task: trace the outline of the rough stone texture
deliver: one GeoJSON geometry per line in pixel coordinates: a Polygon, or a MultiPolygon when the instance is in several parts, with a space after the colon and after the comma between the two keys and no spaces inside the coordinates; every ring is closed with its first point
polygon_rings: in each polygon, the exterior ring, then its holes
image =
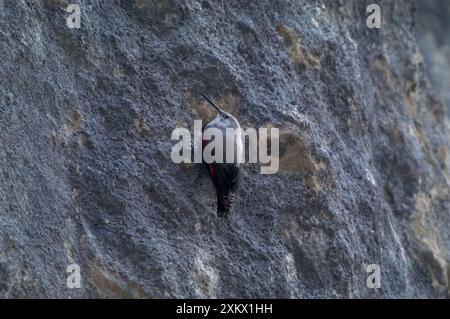
{"type": "Polygon", "coordinates": [[[445,0],[425,1],[417,0],[417,34],[427,68],[425,68],[437,93],[447,105],[447,112],[450,112],[450,38],[449,34],[450,26],[450,2],[445,0]]]}
{"type": "MultiPolygon", "coordinates": [[[[251,1],[173,0],[74,1],[82,8],[82,28],[70,29],[65,26],[67,0],[0,0],[0,297],[234,297],[449,297],[450,252],[450,124],[444,105],[433,92],[415,36],[416,12],[412,1],[377,1],[382,9],[382,29],[366,28],[366,5],[374,1],[266,0],[251,1]],[[198,92],[205,92],[238,117],[244,127],[274,126],[281,128],[281,165],[279,174],[261,176],[258,165],[244,165],[239,195],[229,221],[216,218],[214,187],[200,165],[175,165],[170,158],[172,130],[178,126],[192,127],[194,119],[212,116],[198,92]],[[366,266],[373,263],[381,265],[383,288],[376,290],[366,288],[366,266]],[[82,289],[66,288],[66,266],[78,262],[82,272],[82,289]]],[[[448,60],[448,51],[440,51],[444,58],[448,60]]]]}

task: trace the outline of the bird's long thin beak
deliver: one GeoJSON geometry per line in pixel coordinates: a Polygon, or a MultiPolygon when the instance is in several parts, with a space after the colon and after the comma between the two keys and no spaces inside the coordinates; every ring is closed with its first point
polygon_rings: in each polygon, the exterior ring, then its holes
{"type": "Polygon", "coordinates": [[[205,98],[211,105],[212,106],[220,113],[218,114],[222,114],[222,111],[218,108],[219,107],[215,105],[215,103],[210,100],[206,95],[202,94],[201,94],[203,98],[205,98]]]}

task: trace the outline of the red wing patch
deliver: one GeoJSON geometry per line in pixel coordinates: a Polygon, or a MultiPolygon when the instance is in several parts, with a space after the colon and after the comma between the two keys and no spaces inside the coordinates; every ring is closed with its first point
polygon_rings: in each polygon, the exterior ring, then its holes
{"type": "Polygon", "coordinates": [[[215,178],[216,174],[215,167],[211,164],[206,165],[208,166],[208,169],[211,175],[211,176],[215,178]]]}
{"type": "MultiPolygon", "coordinates": [[[[207,164],[208,170],[211,176],[214,178],[216,177],[216,172],[215,167],[211,164],[207,164]]],[[[204,149],[210,142],[209,140],[202,140],[202,148],[204,149]]]]}

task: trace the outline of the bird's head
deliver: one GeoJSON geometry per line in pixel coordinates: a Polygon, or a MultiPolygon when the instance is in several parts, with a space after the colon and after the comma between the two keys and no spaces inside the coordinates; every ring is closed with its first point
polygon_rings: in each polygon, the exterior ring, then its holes
{"type": "Polygon", "coordinates": [[[231,121],[237,124],[238,127],[239,125],[237,119],[231,114],[227,112],[222,110],[213,102],[206,96],[203,93],[202,95],[209,103],[218,113],[218,114],[217,118],[223,121],[231,121]]]}
{"type": "Polygon", "coordinates": [[[223,111],[222,110],[219,114],[220,117],[224,120],[235,120],[234,116],[227,112],[223,111]]]}

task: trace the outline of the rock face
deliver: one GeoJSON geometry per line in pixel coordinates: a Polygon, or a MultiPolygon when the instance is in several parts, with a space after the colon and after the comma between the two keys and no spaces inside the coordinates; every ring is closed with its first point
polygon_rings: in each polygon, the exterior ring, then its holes
{"type": "Polygon", "coordinates": [[[443,0],[438,0],[434,1],[417,1],[417,32],[419,43],[423,53],[425,64],[427,65],[426,72],[429,76],[435,89],[447,106],[447,112],[450,112],[450,38],[447,33],[450,29],[450,2],[443,0]]]}
{"type": "MultiPolygon", "coordinates": [[[[382,14],[381,29],[368,29],[366,6],[374,1],[266,0],[257,1],[169,0],[75,1],[81,7],[81,29],[69,29],[66,24],[68,0],[0,0],[0,296],[65,298],[88,297],[150,298],[159,297],[293,297],[367,298],[394,297],[449,297],[450,270],[450,126],[446,108],[433,89],[415,37],[416,9],[411,1],[378,1],[382,14]],[[238,118],[243,127],[271,126],[280,128],[280,172],[261,176],[258,164],[244,164],[240,190],[229,221],[216,218],[214,187],[201,165],[177,165],[171,161],[171,131],[177,127],[193,127],[193,119],[207,119],[213,115],[198,93],[205,92],[238,118]],[[81,268],[81,288],[68,289],[66,267],[76,262],[81,268]],[[366,287],[367,265],[378,264],[381,270],[381,289],[366,287]]],[[[447,60],[449,51],[439,51],[447,60]]]]}

